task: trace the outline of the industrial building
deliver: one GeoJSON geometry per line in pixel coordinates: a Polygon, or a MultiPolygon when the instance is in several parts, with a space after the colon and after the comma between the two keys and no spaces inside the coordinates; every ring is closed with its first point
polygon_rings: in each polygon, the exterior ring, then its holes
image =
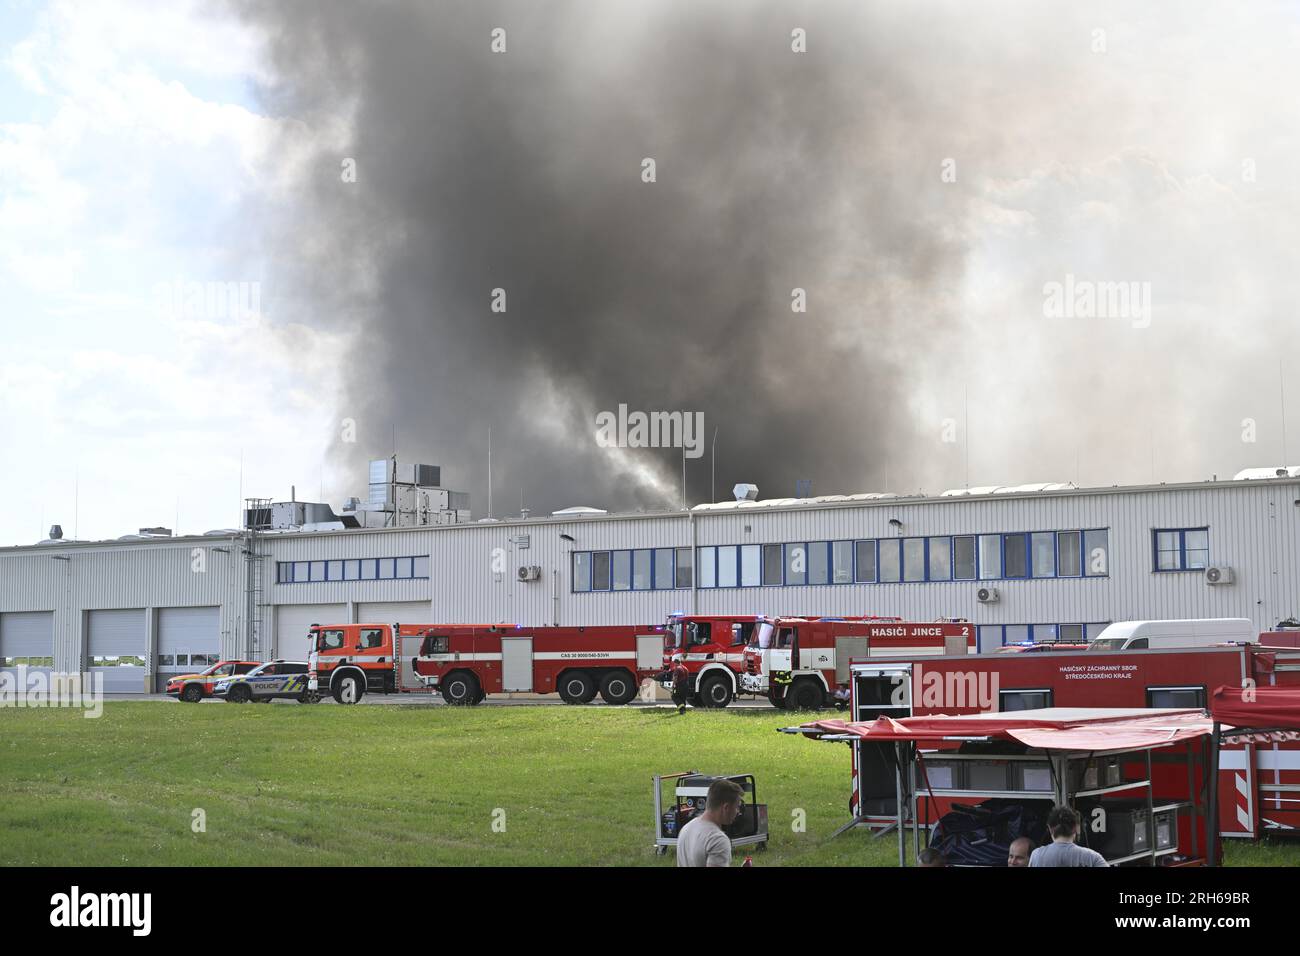
{"type": "Polygon", "coordinates": [[[935,496],[875,494],[760,500],[753,486],[737,485],[736,500],[675,511],[615,514],[582,507],[537,517],[470,520],[468,496],[438,488],[436,468],[373,463],[368,500],[350,499],[338,515],[326,504],[250,501],[245,528],[180,538],[158,529],[111,542],[60,541],[0,549],[0,666],[103,673],[108,693],[155,692],[170,675],[222,658],[304,658],[306,626],[316,622],[503,622],[525,626],[661,622],[668,612],[893,615],[915,620],[965,618],[977,625],[981,650],[1028,639],[1083,639],[1115,620],[1245,616],[1263,631],[1300,614],[1300,468],[1244,471],[1231,481],[1097,488],[1057,484],[958,490],[935,496]]]}

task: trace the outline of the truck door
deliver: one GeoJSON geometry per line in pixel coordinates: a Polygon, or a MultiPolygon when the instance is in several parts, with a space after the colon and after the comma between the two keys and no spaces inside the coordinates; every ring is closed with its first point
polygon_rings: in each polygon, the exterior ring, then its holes
{"type": "Polygon", "coordinates": [[[767,653],[767,672],[770,677],[777,674],[789,674],[795,669],[794,664],[798,650],[797,643],[797,629],[792,626],[778,628],[772,647],[767,653]]]}
{"type": "Polygon", "coordinates": [[[502,657],[502,692],[532,692],[534,688],[533,677],[533,637],[503,637],[501,641],[502,657]]]}
{"type": "Polygon", "coordinates": [[[648,635],[636,635],[636,665],[637,671],[643,673],[648,672],[652,673],[662,669],[663,659],[665,651],[665,638],[657,633],[648,635]]]}
{"type": "MultiPolygon", "coordinates": [[[[898,765],[893,743],[854,741],[854,760],[857,812],[859,816],[890,822],[897,814],[896,774],[898,765]]],[[[882,716],[899,718],[911,715],[912,664],[894,664],[853,668],[853,717],[854,721],[870,721],[882,716]]]]}

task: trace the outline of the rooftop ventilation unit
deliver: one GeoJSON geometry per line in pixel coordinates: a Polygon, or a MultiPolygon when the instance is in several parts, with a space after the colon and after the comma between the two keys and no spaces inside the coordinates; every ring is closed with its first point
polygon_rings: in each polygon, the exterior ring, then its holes
{"type": "Polygon", "coordinates": [[[742,483],[734,485],[733,494],[736,501],[757,501],[759,488],[755,484],[742,483]]]}

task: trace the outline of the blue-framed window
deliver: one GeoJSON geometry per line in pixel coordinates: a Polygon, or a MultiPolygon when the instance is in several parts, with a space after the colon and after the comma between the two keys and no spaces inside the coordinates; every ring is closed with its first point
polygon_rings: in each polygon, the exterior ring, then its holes
{"type": "Polygon", "coordinates": [[[1153,568],[1156,572],[1202,570],[1209,566],[1209,546],[1208,527],[1175,529],[1154,529],[1153,534],[1153,568]]]}
{"type": "MultiPolygon", "coordinates": [[[[690,548],[658,548],[650,549],[596,551],[574,551],[571,555],[571,588],[572,592],[664,590],[692,587],[693,563],[690,548]]],[[[700,549],[708,574],[717,575],[719,562],[716,554],[710,553],[706,559],[703,555],[708,549],[700,549]]]]}
{"type": "Polygon", "coordinates": [[[1110,622],[1071,622],[1054,624],[1012,624],[978,625],[979,650],[986,651],[991,648],[1030,641],[1045,643],[1085,643],[1095,638],[1110,622]]]}
{"type": "MultiPolygon", "coordinates": [[[[702,589],[895,583],[920,583],[1098,577],[1109,575],[1108,528],[790,542],[747,545],[711,545],[694,548],[664,548],[572,553],[571,588],[573,592],[686,589],[694,582],[702,589]]],[[[1186,560],[1208,563],[1208,540],[1194,536],[1197,529],[1187,529],[1186,560]]]]}
{"type": "Polygon", "coordinates": [[[276,562],[276,580],[278,584],[403,579],[429,579],[429,555],[372,559],[338,559],[311,561],[292,561],[276,562]]]}

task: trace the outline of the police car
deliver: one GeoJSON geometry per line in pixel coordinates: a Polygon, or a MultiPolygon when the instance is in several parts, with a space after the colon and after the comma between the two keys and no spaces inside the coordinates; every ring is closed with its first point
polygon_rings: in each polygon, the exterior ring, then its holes
{"type": "Polygon", "coordinates": [[[214,687],[212,696],[232,703],[267,702],[276,699],[293,699],[303,703],[316,703],[321,699],[320,694],[308,689],[308,663],[277,660],[263,664],[246,674],[222,679],[214,687]]]}

